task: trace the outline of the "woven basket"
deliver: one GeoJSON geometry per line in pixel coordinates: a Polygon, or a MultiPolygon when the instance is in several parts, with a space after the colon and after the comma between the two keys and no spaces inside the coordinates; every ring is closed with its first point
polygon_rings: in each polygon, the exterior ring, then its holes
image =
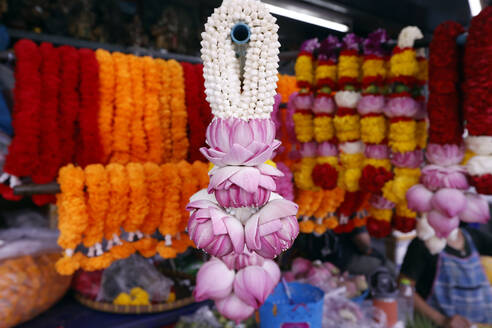
{"type": "Polygon", "coordinates": [[[114,313],[121,314],[135,314],[156,313],[168,311],[177,309],[194,303],[194,297],[192,296],[186,298],[180,299],[172,303],[166,303],[147,305],[116,305],[111,303],[94,301],[81,295],[76,293],[75,298],[82,304],[92,309],[104,312],[114,313]]]}

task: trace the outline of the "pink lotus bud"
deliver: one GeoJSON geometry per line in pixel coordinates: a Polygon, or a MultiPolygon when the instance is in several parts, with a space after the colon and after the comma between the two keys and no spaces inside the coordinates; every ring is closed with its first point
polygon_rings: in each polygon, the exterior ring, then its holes
{"type": "Polygon", "coordinates": [[[238,253],[243,251],[244,247],[244,228],[240,221],[226,213],[217,203],[215,199],[212,195],[207,194],[206,190],[201,190],[190,198],[191,202],[187,205],[187,209],[191,214],[188,224],[188,232],[190,237],[198,248],[202,248],[210,254],[219,257],[225,256],[234,250],[238,253]]]}
{"type": "Polygon", "coordinates": [[[430,190],[434,191],[441,188],[450,188],[454,189],[467,190],[469,186],[466,175],[465,176],[466,172],[465,168],[458,166],[454,166],[444,167],[436,165],[427,165],[422,171],[421,179],[421,183],[430,190]]]}
{"type": "Polygon", "coordinates": [[[268,203],[256,213],[249,218],[245,226],[245,238],[247,247],[251,250],[266,258],[273,258],[290,247],[297,236],[299,232],[299,228],[296,216],[298,206],[292,202],[281,198],[272,200],[268,203]]]}
{"type": "Polygon", "coordinates": [[[274,285],[277,285],[280,280],[281,274],[280,268],[278,266],[274,261],[270,260],[264,260],[263,264],[261,266],[269,275],[272,280],[274,283],[274,285]]]}
{"type": "Polygon", "coordinates": [[[442,145],[429,143],[427,147],[426,152],[426,157],[429,162],[436,165],[442,166],[446,166],[459,165],[463,159],[465,150],[463,145],[446,144],[442,145]]]}
{"type": "Polygon", "coordinates": [[[302,143],[301,146],[300,152],[302,157],[316,157],[317,145],[315,142],[309,142],[305,143],[302,143]]]}
{"type": "Polygon", "coordinates": [[[264,258],[253,252],[250,252],[245,246],[243,253],[237,253],[233,252],[221,258],[222,261],[232,270],[240,270],[248,266],[254,265],[261,266],[264,264],[265,260],[264,258]]]}
{"type": "Polygon", "coordinates": [[[274,151],[280,146],[280,142],[274,139],[276,131],[274,122],[270,119],[255,119],[247,121],[237,118],[231,118],[227,119],[215,118],[209,125],[207,129],[206,139],[210,148],[203,147],[200,150],[207,159],[218,166],[235,165],[239,165],[254,166],[263,163],[272,158],[274,151]]]}
{"type": "Polygon", "coordinates": [[[486,223],[490,218],[490,213],[488,203],[486,199],[480,195],[472,193],[466,193],[466,204],[465,208],[459,215],[459,217],[462,221],[472,223],[486,223]]]}
{"type": "Polygon", "coordinates": [[[364,152],[366,157],[370,158],[381,159],[387,159],[389,156],[388,148],[386,145],[382,144],[368,144],[365,146],[365,150],[364,152]]]}
{"type": "Polygon", "coordinates": [[[254,313],[255,309],[242,301],[233,293],[228,296],[215,302],[218,311],[225,317],[231,320],[233,320],[237,323],[250,317],[254,313]]]}
{"type": "Polygon", "coordinates": [[[366,115],[372,113],[383,113],[383,110],[385,105],[385,101],[384,96],[380,95],[364,95],[359,102],[357,106],[358,113],[361,115],[366,115]]]}
{"type": "Polygon", "coordinates": [[[407,191],[406,196],[408,204],[408,208],[414,211],[421,212],[428,212],[432,210],[432,206],[431,201],[434,194],[426,188],[422,184],[418,184],[413,186],[407,191]]]}
{"type": "Polygon", "coordinates": [[[432,206],[448,217],[452,217],[457,216],[460,212],[464,210],[466,205],[466,199],[462,191],[456,190],[457,189],[444,188],[436,192],[432,198],[432,206]]]}
{"type": "Polygon", "coordinates": [[[423,161],[423,154],[421,150],[418,149],[410,152],[407,152],[401,153],[397,152],[393,153],[393,156],[391,161],[394,166],[402,168],[402,167],[409,168],[416,168],[420,167],[420,166],[423,161]]]}
{"type": "Polygon", "coordinates": [[[434,210],[429,212],[427,216],[430,226],[434,229],[435,233],[438,238],[447,238],[452,231],[459,226],[459,222],[460,222],[458,217],[449,217],[442,214],[438,211],[434,210]]]}
{"type": "Polygon", "coordinates": [[[248,266],[238,272],[234,281],[234,292],[238,298],[242,300],[245,303],[257,309],[261,306],[275,287],[276,283],[272,279],[269,273],[261,267],[257,266],[248,266]]]}
{"type": "Polygon", "coordinates": [[[270,165],[265,164],[261,164],[255,167],[241,166],[236,166],[214,167],[209,173],[210,177],[210,181],[208,189],[209,193],[214,193],[219,204],[223,207],[261,207],[268,201],[271,191],[276,190],[276,184],[274,178],[284,176],[281,171],[270,165]]]}
{"type": "Polygon", "coordinates": [[[315,114],[325,113],[326,114],[331,114],[333,113],[335,109],[335,105],[333,99],[330,97],[326,97],[322,96],[324,97],[315,97],[314,102],[312,110],[315,114]]]}
{"type": "Polygon", "coordinates": [[[389,99],[384,109],[384,113],[389,117],[413,117],[417,113],[418,109],[417,103],[413,98],[409,97],[397,97],[389,99]]]}
{"type": "Polygon", "coordinates": [[[298,94],[294,101],[295,106],[297,110],[309,110],[312,108],[313,104],[313,98],[311,94],[298,94]]]}
{"type": "Polygon", "coordinates": [[[232,291],[233,284],[235,277],[235,272],[231,270],[220,260],[216,258],[212,258],[211,260],[202,265],[202,266],[198,272],[196,282],[196,287],[193,293],[196,301],[200,302],[206,299],[220,299],[229,295],[232,291]]]}
{"type": "Polygon", "coordinates": [[[335,144],[328,142],[323,142],[319,144],[318,143],[317,152],[318,156],[337,156],[338,152],[337,146],[335,144]]]}
{"type": "Polygon", "coordinates": [[[313,266],[311,262],[311,261],[308,260],[303,258],[298,258],[294,259],[291,270],[294,275],[294,276],[298,277],[298,276],[306,274],[312,267],[313,266]]]}

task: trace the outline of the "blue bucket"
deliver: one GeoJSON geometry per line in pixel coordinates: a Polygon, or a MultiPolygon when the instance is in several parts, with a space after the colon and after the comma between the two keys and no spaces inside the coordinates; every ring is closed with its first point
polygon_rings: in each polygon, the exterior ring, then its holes
{"type": "Polygon", "coordinates": [[[288,283],[294,304],[290,304],[289,300],[286,294],[285,289],[282,283],[278,284],[274,291],[259,310],[260,318],[260,328],[316,328],[322,326],[323,309],[324,299],[324,292],[320,289],[311,285],[294,282],[288,283]]]}

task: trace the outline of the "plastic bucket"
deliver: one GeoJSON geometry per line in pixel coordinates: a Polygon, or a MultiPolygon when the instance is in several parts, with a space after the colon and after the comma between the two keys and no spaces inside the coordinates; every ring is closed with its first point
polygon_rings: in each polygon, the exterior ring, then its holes
{"type": "Polygon", "coordinates": [[[288,285],[292,296],[293,304],[291,304],[286,294],[284,286],[280,283],[259,310],[260,318],[260,328],[316,328],[322,326],[323,309],[324,299],[324,292],[320,289],[311,285],[294,282],[288,283],[288,285]]]}

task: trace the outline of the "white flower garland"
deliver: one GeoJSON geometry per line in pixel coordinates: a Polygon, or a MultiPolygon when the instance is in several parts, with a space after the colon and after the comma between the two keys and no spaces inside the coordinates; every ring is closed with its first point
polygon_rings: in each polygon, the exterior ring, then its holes
{"type": "Polygon", "coordinates": [[[255,118],[269,118],[273,108],[277,79],[278,57],[280,44],[278,40],[276,20],[269,12],[266,6],[257,0],[224,0],[221,6],[209,17],[202,34],[201,51],[204,68],[205,91],[213,113],[216,117],[225,118],[235,117],[247,120],[255,118]],[[234,44],[230,37],[231,28],[238,22],[245,22],[250,28],[251,34],[246,53],[243,80],[243,89],[241,93],[239,62],[235,55],[234,44]]]}

